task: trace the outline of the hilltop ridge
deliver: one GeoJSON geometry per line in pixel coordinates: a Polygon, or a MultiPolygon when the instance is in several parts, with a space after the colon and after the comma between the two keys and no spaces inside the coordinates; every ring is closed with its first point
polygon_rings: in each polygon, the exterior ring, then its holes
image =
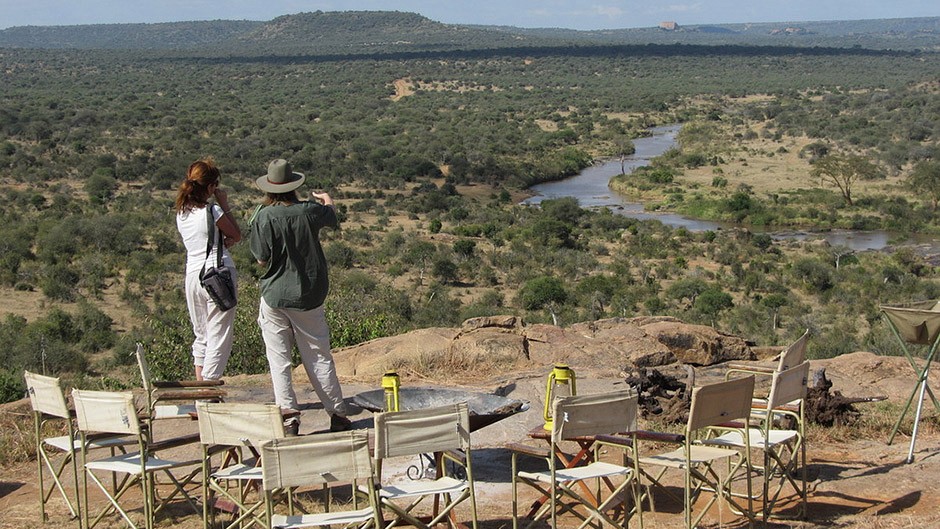
{"type": "Polygon", "coordinates": [[[529,43],[542,41],[540,37],[520,37],[501,31],[440,23],[417,14],[393,11],[354,11],[332,12],[314,11],[281,16],[269,21],[202,21],[144,24],[110,24],[67,26],[22,26],[0,30],[0,47],[62,49],[188,50],[198,49],[221,52],[301,53],[318,52],[332,53],[419,50],[448,50],[470,47],[475,48],[509,46],[521,40],[529,43]]]}
{"type": "Polygon", "coordinates": [[[395,11],[315,11],[284,15],[269,21],[223,20],[136,24],[105,24],[62,26],[19,26],[0,30],[0,47],[54,49],[171,50],[196,50],[219,53],[360,53],[508,48],[524,46],[562,46],[598,44],[657,44],[858,47],[877,49],[940,51],[940,17],[848,21],[776,22],[739,24],[683,25],[680,20],[672,30],[657,27],[583,31],[560,28],[526,28],[499,26],[444,24],[415,13],[395,11]]]}

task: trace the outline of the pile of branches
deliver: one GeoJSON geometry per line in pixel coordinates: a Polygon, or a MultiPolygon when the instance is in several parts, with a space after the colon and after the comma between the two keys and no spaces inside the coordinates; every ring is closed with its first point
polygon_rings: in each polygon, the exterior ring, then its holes
{"type": "Polygon", "coordinates": [[[691,366],[686,366],[690,374],[687,381],[681,381],[676,377],[665,374],[653,368],[646,368],[622,373],[626,383],[638,391],[640,413],[643,418],[656,417],[658,420],[673,424],[681,424],[687,421],[690,407],[691,389],[690,381],[694,380],[691,366]]]}
{"type": "MultiPolygon", "coordinates": [[[[694,372],[691,366],[686,365],[687,375],[685,381],[652,368],[635,369],[621,373],[626,383],[638,391],[641,416],[646,419],[654,417],[658,420],[670,424],[684,424],[687,420],[690,407],[691,391],[694,384],[694,372]]],[[[819,369],[813,375],[809,385],[805,402],[805,415],[808,422],[826,427],[841,426],[850,426],[857,423],[861,414],[853,405],[862,402],[872,402],[885,399],[882,397],[851,398],[843,396],[840,391],[830,392],[833,383],[826,378],[825,369],[819,369]]],[[[793,425],[779,425],[787,429],[793,425]]]]}

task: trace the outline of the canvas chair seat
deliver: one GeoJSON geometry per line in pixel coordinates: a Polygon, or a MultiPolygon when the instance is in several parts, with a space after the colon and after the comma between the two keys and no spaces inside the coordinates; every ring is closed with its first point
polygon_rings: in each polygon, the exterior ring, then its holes
{"type": "Polygon", "coordinates": [[[380,498],[390,499],[395,498],[404,498],[418,496],[461,493],[468,490],[470,484],[465,481],[448,476],[432,481],[422,481],[402,482],[393,484],[385,485],[378,491],[380,498]]]}
{"type": "Polygon", "coordinates": [[[262,476],[261,470],[256,459],[249,459],[244,462],[231,465],[219,469],[211,473],[211,478],[217,480],[247,480],[245,481],[260,480],[262,476]]]}
{"type": "MultiPolygon", "coordinates": [[[[748,433],[751,446],[757,447],[765,445],[774,446],[789,442],[798,436],[799,432],[795,430],[771,430],[765,434],[765,430],[758,428],[750,428],[748,433]]],[[[731,431],[714,438],[709,439],[708,443],[712,445],[728,447],[743,447],[745,442],[743,433],[736,431],[731,431]]]]}
{"type": "Polygon", "coordinates": [[[135,452],[133,453],[123,454],[112,457],[90,461],[85,464],[85,468],[89,470],[97,470],[128,474],[139,474],[142,472],[149,472],[160,471],[197,464],[201,461],[195,459],[187,461],[177,461],[167,460],[152,456],[148,456],[142,465],[142,458],[140,453],[135,452]]]}
{"type": "Polygon", "coordinates": [[[513,529],[519,527],[518,498],[518,483],[525,484],[540,492],[543,496],[531,509],[528,527],[534,526],[547,518],[553,528],[558,527],[560,514],[569,513],[582,521],[580,528],[593,523],[625,528],[634,512],[642,516],[639,506],[636,476],[638,472],[635,444],[638,397],[636,391],[631,389],[602,394],[559,397],[553,403],[553,418],[550,448],[544,455],[547,469],[539,471],[518,470],[518,456],[535,456],[537,452],[528,447],[512,445],[513,529]],[[570,462],[562,466],[559,455],[561,442],[576,439],[593,446],[593,457],[583,462],[570,462]],[[600,461],[600,446],[623,449],[623,465],[600,461]],[[628,508],[627,501],[632,496],[634,509],[628,508]],[[625,465],[627,460],[633,461],[632,466],[625,465]],[[620,478],[619,484],[612,478],[620,478]]]}
{"type": "Polygon", "coordinates": [[[640,457],[640,463],[641,467],[649,465],[660,466],[678,469],[686,469],[690,462],[692,466],[706,464],[711,464],[717,461],[731,457],[736,457],[739,455],[737,450],[703,445],[692,445],[689,452],[690,456],[686,459],[686,452],[684,448],[677,449],[670,452],[650,456],[640,457]]]}
{"type": "MultiPolygon", "coordinates": [[[[598,478],[618,476],[630,476],[632,469],[625,467],[604,462],[594,462],[589,465],[568,469],[557,469],[555,475],[555,482],[564,482],[579,481],[598,478]]],[[[529,479],[546,483],[552,483],[552,477],[550,472],[527,472],[523,471],[518,473],[519,478],[529,479]]]]}
{"type": "MultiPolygon", "coordinates": [[[[55,437],[43,439],[42,442],[61,451],[68,451],[73,450],[77,452],[82,448],[81,439],[68,436],[59,436],[55,437]]],[[[89,440],[87,443],[87,449],[93,449],[119,447],[125,446],[135,441],[127,437],[109,437],[99,439],[89,440]]]]}
{"type": "Polygon", "coordinates": [[[374,516],[374,510],[371,506],[356,510],[299,515],[273,515],[271,521],[272,528],[283,529],[290,529],[315,526],[337,525],[346,527],[351,524],[362,524],[366,522],[370,522],[374,516]]]}
{"type": "Polygon", "coordinates": [[[156,404],[151,408],[152,418],[156,420],[164,419],[183,418],[191,418],[196,409],[194,404],[156,404]]]}

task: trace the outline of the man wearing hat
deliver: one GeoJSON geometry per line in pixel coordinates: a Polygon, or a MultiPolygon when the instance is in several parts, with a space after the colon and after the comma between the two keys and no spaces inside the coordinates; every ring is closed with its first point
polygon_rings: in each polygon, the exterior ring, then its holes
{"type": "MultiPolygon", "coordinates": [[[[300,410],[292,384],[291,352],[293,345],[297,345],[305,370],[321,402],[331,418],[331,431],[348,430],[351,426],[330,349],[329,332],[323,304],[328,291],[327,263],[319,240],[319,230],[324,227],[339,227],[332,198],[326,193],[311,192],[312,201],[300,201],[295,190],[304,183],[305,175],[293,171],[287,160],[277,159],[268,164],[268,173],[256,180],[257,187],[265,193],[264,207],[258,210],[250,224],[250,249],[253,256],[265,270],[260,280],[261,296],[258,320],[266,347],[266,354],[271,371],[276,403],[283,409],[300,410]]],[[[288,433],[297,434],[300,420],[295,417],[285,422],[288,433]]]]}

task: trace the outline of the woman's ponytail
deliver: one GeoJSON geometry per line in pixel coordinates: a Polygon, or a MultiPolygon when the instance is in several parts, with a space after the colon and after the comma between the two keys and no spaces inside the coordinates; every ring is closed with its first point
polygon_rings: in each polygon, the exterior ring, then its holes
{"type": "Polygon", "coordinates": [[[186,178],[179,185],[175,202],[175,209],[177,213],[207,204],[209,197],[208,187],[219,182],[221,173],[210,156],[192,163],[188,169],[186,178]]]}

